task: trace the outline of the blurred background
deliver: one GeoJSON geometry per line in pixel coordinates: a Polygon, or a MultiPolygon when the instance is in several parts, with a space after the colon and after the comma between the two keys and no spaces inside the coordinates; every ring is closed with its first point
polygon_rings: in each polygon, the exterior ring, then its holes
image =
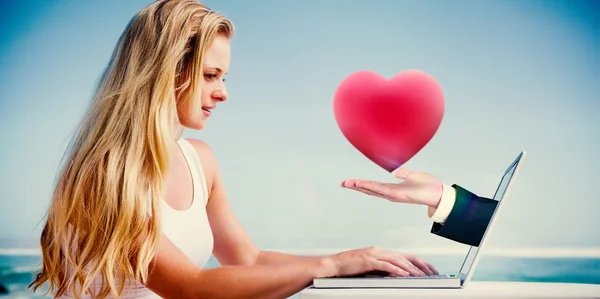
{"type": "MultiPolygon", "coordinates": [[[[404,167],[431,172],[447,184],[459,184],[482,196],[492,196],[504,170],[522,149],[529,153],[490,239],[489,247],[473,278],[479,280],[544,281],[600,283],[600,235],[594,222],[600,213],[598,190],[600,157],[600,0],[445,1],[387,0],[221,1],[209,0],[204,3],[231,18],[237,28],[232,47],[232,62],[227,81],[229,100],[216,109],[204,131],[187,131],[184,135],[209,142],[218,157],[232,207],[251,237],[261,248],[302,254],[325,253],[374,245],[417,253],[443,271],[457,271],[468,247],[429,233],[431,224],[424,207],[395,204],[338,187],[341,180],[355,178],[393,181],[390,175],[363,156],[343,137],[333,117],[333,95],[338,85],[349,73],[369,69],[389,78],[404,70],[420,69],[434,76],[444,91],[446,107],[444,118],[435,138],[404,167]]],[[[92,91],[119,37],[132,15],[152,1],[2,0],[0,6],[0,291],[8,298],[40,297],[25,290],[39,264],[39,237],[58,165],[69,138],[91,99],[92,91]]],[[[214,259],[207,267],[219,266],[214,259]]]]}

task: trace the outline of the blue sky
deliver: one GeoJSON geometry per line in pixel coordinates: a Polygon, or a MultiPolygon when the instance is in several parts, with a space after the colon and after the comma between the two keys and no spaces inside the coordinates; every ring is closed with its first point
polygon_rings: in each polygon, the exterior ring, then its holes
{"type": "MultiPolygon", "coordinates": [[[[492,248],[600,247],[600,237],[592,221],[600,212],[597,187],[600,145],[600,12],[599,1],[375,1],[369,6],[363,0],[304,1],[205,1],[210,7],[232,18],[237,31],[233,41],[232,63],[228,78],[229,100],[215,111],[205,131],[186,131],[186,136],[206,140],[217,154],[233,208],[244,226],[260,247],[300,249],[341,248],[364,246],[453,248],[457,244],[429,234],[430,222],[423,207],[394,204],[337,187],[341,180],[353,177],[391,181],[390,176],[359,153],[344,139],[333,118],[333,95],[338,84],[350,73],[367,69],[389,77],[408,69],[420,69],[436,77],[445,93],[446,111],[440,129],[430,143],[405,166],[411,169],[429,171],[448,184],[458,183],[481,195],[491,197],[505,168],[522,149],[529,154],[490,240],[492,248]]],[[[36,239],[47,207],[55,172],[68,138],[91,98],[91,91],[128,19],[150,1],[17,1],[0,8],[0,164],[0,239],[36,239]]]]}

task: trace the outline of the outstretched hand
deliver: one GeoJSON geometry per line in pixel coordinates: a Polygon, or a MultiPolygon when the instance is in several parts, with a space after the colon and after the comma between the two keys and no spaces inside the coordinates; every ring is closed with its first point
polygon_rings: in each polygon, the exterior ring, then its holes
{"type": "Polygon", "coordinates": [[[341,182],[342,187],[358,191],[370,195],[386,199],[392,202],[396,202],[425,205],[433,208],[437,208],[443,192],[443,184],[438,180],[434,176],[424,172],[413,172],[404,168],[398,168],[392,172],[394,177],[403,180],[401,183],[384,183],[375,181],[356,179],[346,180],[341,182]]]}

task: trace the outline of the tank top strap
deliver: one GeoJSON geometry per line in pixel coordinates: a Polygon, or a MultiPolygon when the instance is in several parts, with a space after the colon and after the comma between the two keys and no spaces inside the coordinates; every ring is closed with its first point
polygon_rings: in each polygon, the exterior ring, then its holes
{"type": "Polygon", "coordinates": [[[181,149],[184,156],[187,161],[191,171],[194,189],[194,205],[198,199],[202,199],[204,206],[208,203],[208,189],[206,181],[205,174],[202,167],[201,162],[192,144],[188,141],[181,137],[177,142],[181,149]]]}

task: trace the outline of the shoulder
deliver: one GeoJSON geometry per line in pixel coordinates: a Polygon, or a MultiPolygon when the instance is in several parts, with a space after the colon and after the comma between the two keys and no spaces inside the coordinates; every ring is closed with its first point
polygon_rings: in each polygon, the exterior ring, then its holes
{"type": "Polygon", "coordinates": [[[209,144],[201,140],[193,138],[186,138],[185,140],[189,142],[200,156],[209,156],[214,159],[214,154],[212,149],[209,145],[209,144]]]}
{"type": "Polygon", "coordinates": [[[212,149],[209,144],[201,140],[193,138],[186,138],[185,140],[189,142],[193,147],[200,160],[206,179],[208,189],[211,190],[219,176],[219,169],[216,157],[212,149]]]}

